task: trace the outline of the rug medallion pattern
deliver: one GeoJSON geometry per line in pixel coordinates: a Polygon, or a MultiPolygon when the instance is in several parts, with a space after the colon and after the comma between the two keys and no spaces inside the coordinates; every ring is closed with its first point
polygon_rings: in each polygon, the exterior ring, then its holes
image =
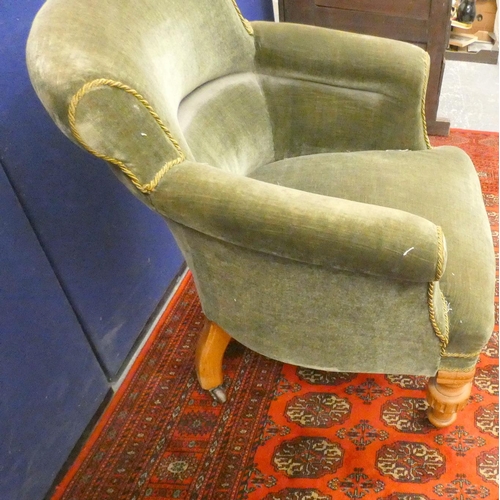
{"type": "MultiPolygon", "coordinates": [[[[160,327],[73,466],[53,495],[52,500],[158,500],[162,499],[271,500],[461,500],[498,499],[498,320],[493,336],[481,355],[469,403],[449,428],[439,430],[430,425],[425,415],[427,406],[424,399],[425,377],[321,372],[278,363],[253,353],[232,342],[224,358],[228,401],[220,406],[198,387],[193,367],[195,343],[204,322],[193,282],[187,277],[175,303],[167,312],[160,327]]],[[[495,242],[498,250],[498,134],[454,130],[449,138],[431,138],[434,145],[455,144],[471,155],[478,171],[495,242]]]]}

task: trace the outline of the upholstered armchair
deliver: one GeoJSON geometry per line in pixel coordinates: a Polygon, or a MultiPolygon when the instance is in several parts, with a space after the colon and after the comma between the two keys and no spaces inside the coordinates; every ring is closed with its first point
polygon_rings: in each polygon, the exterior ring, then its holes
{"type": "Polygon", "coordinates": [[[191,269],[207,321],[195,358],[200,385],[224,401],[222,358],[231,337],[263,355],[288,363],[324,370],[429,376],[429,418],[437,427],[449,425],[468,399],[478,356],[493,327],[494,259],[491,235],[475,169],[467,155],[455,147],[430,148],[423,109],[429,61],[425,51],[404,43],[307,26],[245,21],[233,0],[151,0],[147,2],[123,2],[119,0],[48,0],[34,20],[26,52],[32,84],[51,116],[66,135],[94,155],[107,161],[132,192],[165,218],[191,269]]]}

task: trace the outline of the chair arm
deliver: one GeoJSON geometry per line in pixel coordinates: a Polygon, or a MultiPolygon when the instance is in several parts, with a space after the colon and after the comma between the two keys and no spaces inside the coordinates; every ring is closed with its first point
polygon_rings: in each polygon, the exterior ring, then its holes
{"type": "MultiPolygon", "coordinates": [[[[360,123],[370,121],[371,133],[376,133],[377,127],[390,129],[385,131],[387,136],[393,134],[402,136],[407,144],[400,144],[397,149],[424,149],[429,146],[425,128],[425,97],[430,61],[427,52],[413,45],[398,41],[323,28],[290,23],[254,22],[256,54],[256,70],[265,77],[271,77],[317,84],[313,92],[328,92],[328,87],[338,89],[342,101],[347,97],[364,94],[365,99],[370,99],[370,112],[360,118],[360,123]],[[345,93],[346,88],[352,91],[350,95],[345,93]],[[401,126],[407,131],[402,135],[401,126]],[[392,130],[391,125],[395,120],[396,124],[392,130]]],[[[319,112],[322,120],[328,120],[324,113],[338,114],[344,111],[334,102],[328,111],[325,100],[314,106],[309,95],[309,111],[319,112]]],[[[285,91],[278,88],[276,95],[269,95],[269,101],[279,99],[279,94],[285,91]]],[[[391,149],[381,144],[380,149],[391,149]]]]}
{"type": "Polygon", "coordinates": [[[250,249],[306,263],[352,272],[371,274],[399,280],[418,282],[429,282],[438,279],[444,270],[445,262],[444,240],[438,227],[426,219],[398,210],[300,191],[240,176],[203,164],[185,162],[170,169],[150,198],[155,209],[166,218],[215,238],[250,249]]]}
{"type": "Polygon", "coordinates": [[[413,45],[399,41],[323,28],[291,23],[260,22],[252,23],[255,35],[256,55],[257,68],[266,73],[290,78],[307,80],[330,85],[375,92],[407,101],[416,99],[420,104],[427,76],[429,57],[425,51],[413,45]]]}

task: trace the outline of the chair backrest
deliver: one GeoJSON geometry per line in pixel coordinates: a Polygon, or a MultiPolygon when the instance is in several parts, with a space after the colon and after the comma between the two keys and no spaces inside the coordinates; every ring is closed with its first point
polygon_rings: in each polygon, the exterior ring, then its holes
{"type": "MultiPolygon", "coordinates": [[[[212,145],[222,137],[214,124],[215,118],[224,121],[225,111],[233,117],[228,121],[233,131],[246,122],[244,105],[230,100],[235,91],[255,110],[255,101],[251,100],[258,87],[253,71],[255,48],[250,24],[243,19],[233,0],[48,0],[37,15],[28,40],[27,58],[30,77],[37,93],[51,116],[64,133],[103,158],[116,164],[135,186],[149,186],[166,160],[180,161],[184,158],[207,162],[217,156],[221,167],[230,169],[247,168],[234,166],[249,152],[224,157],[224,151],[230,149],[227,144],[212,145]],[[228,95],[229,99],[220,97],[221,92],[228,95]],[[235,121],[234,113],[241,114],[235,121]]],[[[260,126],[269,136],[271,127],[267,122],[260,126]]]]}

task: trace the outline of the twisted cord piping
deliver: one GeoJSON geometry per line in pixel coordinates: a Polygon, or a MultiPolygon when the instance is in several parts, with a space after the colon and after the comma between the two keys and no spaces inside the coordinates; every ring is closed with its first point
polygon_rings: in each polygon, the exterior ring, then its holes
{"type": "Polygon", "coordinates": [[[442,357],[453,358],[472,358],[476,357],[480,355],[482,351],[476,351],[478,352],[470,353],[446,353],[442,354],[442,357]]]}
{"type": "Polygon", "coordinates": [[[122,172],[127,176],[135,187],[141,192],[145,194],[151,193],[157,186],[161,179],[173,166],[181,163],[185,160],[185,156],[177,140],[174,138],[169,130],[163,123],[159,116],[144,97],[134,89],[120,82],[108,79],[97,79],[83,85],[74,95],[71,100],[68,109],[68,119],[71,132],[73,136],[83,148],[95,156],[119,167],[122,172]],[[151,181],[143,185],[138,178],[122,161],[104,154],[100,153],[87,144],[82,137],[76,127],[76,112],[78,105],[82,99],[87,93],[96,88],[102,86],[106,86],[123,90],[137,99],[143,105],[153,118],[164,133],[178,154],[177,158],[168,162],[156,173],[151,181]]]}
{"type": "Polygon", "coordinates": [[[428,289],[428,301],[429,317],[433,328],[436,335],[440,341],[441,345],[441,356],[445,356],[445,350],[448,344],[449,340],[449,326],[447,306],[445,302],[444,296],[441,294],[444,305],[443,309],[445,318],[445,329],[444,334],[441,330],[437,322],[434,306],[434,302],[435,282],[430,282],[428,289]]]}
{"type": "Polygon", "coordinates": [[[435,281],[439,281],[442,277],[444,273],[445,264],[444,245],[444,237],[442,229],[440,226],[437,226],[438,242],[438,247],[437,249],[438,253],[436,267],[436,274],[435,281]]]}
{"type": "Polygon", "coordinates": [[[424,57],[424,62],[425,66],[423,84],[421,104],[421,113],[425,143],[428,149],[432,149],[429,138],[428,133],[425,108],[426,106],[426,100],[427,88],[429,77],[429,70],[430,62],[428,57],[424,57]]]}
{"type": "Polygon", "coordinates": [[[254,32],[252,27],[248,20],[243,16],[236,2],[236,0],[231,0],[234,7],[237,13],[239,18],[249,35],[253,36],[254,32]]]}
{"type": "MultiPolygon", "coordinates": [[[[444,335],[441,331],[436,321],[433,301],[434,297],[435,283],[429,283],[429,314],[433,328],[441,343],[441,357],[448,358],[473,358],[479,356],[481,351],[470,353],[447,353],[445,350],[449,342],[449,331],[448,308],[443,295],[442,296],[444,303],[444,309],[446,325],[444,335]]],[[[438,256],[436,268],[436,276],[435,281],[439,281],[444,273],[444,238],[442,228],[438,226],[437,228],[438,236],[438,256]]]]}
{"type": "Polygon", "coordinates": [[[474,362],[471,366],[463,368],[456,368],[448,367],[447,366],[446,371],[451,372],[461,372],[461,373],[465,372],[469,372],[475,368],[477,364],[477,362],[474,362]]]}

